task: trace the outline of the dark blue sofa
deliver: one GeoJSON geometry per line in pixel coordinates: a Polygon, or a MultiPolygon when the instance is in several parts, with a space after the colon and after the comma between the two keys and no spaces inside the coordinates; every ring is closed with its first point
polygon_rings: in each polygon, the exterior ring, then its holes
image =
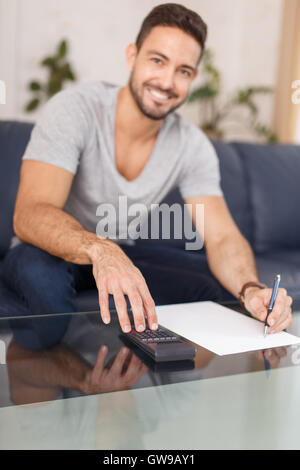
{"type": "MultiPolygon", "coordinates": [[[[241,231],[249,241],[254,250],[261,280],[271,286],[275,273],[282,273],[282,284],[295,299],[300,299],[300,146],[292,145],[265,145],[236,142],[228,143],[212,141],[219,157],[222,179],[222,186],[228,206],[241,231]]],[[[10,239],[13,234],[12,219],[14,205],[18,184],[21,159],[32,129],[32,124],[10,121],[0,121],[0,316],[28,314],[13,292],[9,291],[3,281],[4,275],[1,262],[9,246],[10,239]]],[[[78,293],[78,306],[81,311],[90,311],[98,309],[97,292],[93,290],[78,293]]],[[[199,259],[199,269],[210,274],[206,261],[205,250],[192,253],[199,259]]],[[[185,240],[173,240],[150,240],[149,243],[170,243],[184,249],[185,240]]],[[[167,203],[183,202],[177,189],[166,198],[167,203]]],[[[224,300],[234,300],[229,293],[223,290],[224,300]]]]}

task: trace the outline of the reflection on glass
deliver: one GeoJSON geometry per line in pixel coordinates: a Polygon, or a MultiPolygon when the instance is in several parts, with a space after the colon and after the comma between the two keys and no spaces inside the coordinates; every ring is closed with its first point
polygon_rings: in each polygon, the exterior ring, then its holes
{"type": "Polygon", "coordinates": [[[61,388],[66,388],[77,390],[83,394],[89,395],[129,389],[147,371],[147,367],[126,347],[121,347],[117,354],[105,364],[108,353],[108,345],[101,346],[98,352],[95,364],[91,366],[79,355],[65,344],[59,344],[50,349],[36,352],[31,351],[18,344],[14,339],[9,346],[7,356],[7,364],[10,383],[11,399],[16,404],[21,404],[48,401],[58,398],[61,388]]]}

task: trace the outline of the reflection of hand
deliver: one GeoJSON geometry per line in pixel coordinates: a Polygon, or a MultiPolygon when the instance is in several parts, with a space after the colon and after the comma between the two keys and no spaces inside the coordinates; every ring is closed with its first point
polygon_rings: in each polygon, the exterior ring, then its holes
{"type": "Polygon", "coordinates": [[[287,355],[287,349],[284,347],[278,347],[280,348],[276,348],[268,349],[264,351],[257,351],[256,354],[257,358],[264,363],[264,359],[266,359],[269,363],[271,368],[277,368],[280,364],[280,360],[287,355]]]}
{"type": "Polygon", "coordinates": [[[87,372],[81,388],[82,392],[86,394],[93,394],[124,390],[130,388],[130,386],[137,382],[140,377],[147,371],[147,367],[126,347],[122,347],[111,363],[109,367],[104,367],[105,362],[108,352],[108,346],[102,346],[99,351],[95,365],[93,369],[87,372]]]}

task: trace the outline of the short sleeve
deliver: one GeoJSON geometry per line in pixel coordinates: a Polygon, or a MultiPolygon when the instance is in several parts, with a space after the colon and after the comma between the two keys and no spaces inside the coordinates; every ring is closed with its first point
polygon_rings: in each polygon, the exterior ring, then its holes
{"type": "Polygon", "coordinates": [[[55,165],[75,174],[78,166],[81,153],[84,147],[87,134],[88,124],[88,120],[85,114],[80,95],[71,89],[60,92],[53,97],[45,104],[40,116],[32,131],[31,136],[23,156],[24,160],[28,159],[35,160],[55,165]]]}
{"type": "Polygon", "coordinates": [[[223,196],[223,194],[220,183],[220,170],[218,157],[214,148],[210,141],[202,131],[195,127],[191,127],[190,130],[191,131],[187,139],[183,169],[180,176],[179,187],[183,199],[194,197],[198,197],[206,195],[219,196],[223,196]]]}

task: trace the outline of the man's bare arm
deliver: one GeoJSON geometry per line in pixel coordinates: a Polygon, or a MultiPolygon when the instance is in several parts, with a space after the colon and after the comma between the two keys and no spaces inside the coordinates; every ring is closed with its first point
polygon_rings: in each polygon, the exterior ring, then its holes
{"type": "Polygon", "coordinates": [[[248,241],[242,235],[235,224],[223,198],[216,196],[205,196],[207,197],[192,198],[186,199],[186,203],[192,205],[193,211],[193,217],[196,227],[204,241],[206,249],[208,262],[210,269],[214,275],[227,290],[237,297],[244,283],[251,281],[258,281],[258,278],[254,256],[248,241]],[[204,204],[204,235],[203,232],[203,227],[197,227],[197,221],[195,215],[196,204],[204,204]]]}
{"type": "Polygon", "coordinates": [[[119,246],[111,240],[101,239],[95,234],[84,229],[78,221],[62,210],[69,194],[73,178],[71,173],[54,165],[32,160],[25,160],[22,165],[20,183],[14,213],[14,230],[20,240],[29,243],[65,260],[78,264],[92,264],[94,277],[98,288],[100,309],[102,318],[105,323],[109,323],[110,317],[108,299],[108,294],[113,294],[122,330],[127,332],[131,330],[124,293],[128,295],[133,312],[136,328],[141,331],[145,328],[144,311],[148,318],[150,327],[157,328],[157,320],[154,303],[143,276],[119,246]]]}
{"type": "MultiPolygon", "coordinates": [[[[243,285],[249,281],[258,281],[257,269],[253,252],[248,242],[240,232],[233,219],[226,205],[224,198],[217,196],[205,196],[196,198],[189,198],[184,201],[188,204],[192,205],[192,217],[196,227],[204,241],[206,249],[208,263],[211,271],[223,286],[230,292],[237,297],[243,285]],[[204,204],[204,234],[203,227],[200,227],[196,216],[196,204],[204,204]]],[[[285,328],[292,322],[291,311],[292,298],[288,296],[285,289],[279,288],[277,297],[273,311],[270,317],[272,332],[277,332],[285,328]]],[[[260,289],[256,287],[248,287],[245,293],[245,304],[248,311],[254,316],[262,321],[266,316],[267,308],[270,298],[272,289],[260,289]]]]}
{"type": "Polygon", "coordinates": [[[25,160],[21,168],[20,183],[14,213],[14,230],[19,239],[38,247],[56,256],[77,264],[91,264],[90,250],[96,245],[101,250],[104,241],[100,240],[96,235],[84,229],[76,219],[62,210],[69,194],[73,178],[72,173],[56,166],[31,160],[25,160]]]}

